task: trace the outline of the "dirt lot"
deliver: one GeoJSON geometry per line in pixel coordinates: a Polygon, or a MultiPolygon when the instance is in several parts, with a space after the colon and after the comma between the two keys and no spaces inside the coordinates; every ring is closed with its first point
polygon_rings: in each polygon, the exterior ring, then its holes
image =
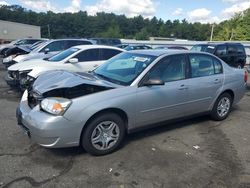
{"type": "Polygon", "coordinates": [[[20,188],[39,187],[94,187],[135,188],[168,187],[172,188],[179,187],[188,187],[192,188],[209,187],[228,187],[237,188],[250,187],[250,89],[246,94],[242,101],[235,107],[228,119],[222,122],[216,122],[212,121],[206,116],[168,125],[129,135],[126,139],[123,147],[118,151],[110,155],[101,157],[93,157],[83,151],[79,148],[61,149],[45,149],[31,142],[16,125],[15,112],[20,96],[6,85],[3,78],[5,74],[5,70],[0,66],[0,179],[0,187],[16,187],[20,188]]]}

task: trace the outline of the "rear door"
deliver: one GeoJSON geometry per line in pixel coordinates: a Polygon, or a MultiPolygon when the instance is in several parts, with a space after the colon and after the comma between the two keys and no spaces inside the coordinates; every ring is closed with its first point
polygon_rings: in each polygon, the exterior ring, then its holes
{"type": "Polygon", "coordinates": [[[227,63],[229,60],[227,52],[227,46],[223,44],[224,45],[218,45],[216,48],[216,50],[214,54],[225,62],[227,63]]]}
{"type": "Polygon", "coordinates": [[[235,45],[228,44],[228,50],[227,48],[228,56],[228,62],[227,62],[230,66],[235,67],[239,66],[237,64],[237,46],[235,45]]]}
{"type": "Polygon", "coordinates": [[[39,51],[40,53],[44,53],[46,57],[50,57],[55,54],[59,53],[59,52],[64,50],[65,48],[65,44],[66,46],[65,40],[59,40],[57,41],[52,41],[52,42],[48,44],[39,51]],[[49,50],[48,53],[45,53],[46,51],[47,48],[49,50]]]}
{"type": "Polygon", "coordinates": [[[212,103],[216,97],[221,92],[224,79],[223,71],[221,62],[216,58],[208,55],[202,54],[189,54],[190,73],[187,85],[188,85],[188,97],[189,105],[187,106],[190,110],[190,114],[194,114],[202,112],[208,111],[212,103]]]}
{"type": "Polygon", "coordinates": [[[246,63],[246,54],[244,46],[239,44],[240,45],[236,45],[237,49],[237,54],[236,59],[237,65],[240,65],[242,69],[245,65],[246,63]]]}

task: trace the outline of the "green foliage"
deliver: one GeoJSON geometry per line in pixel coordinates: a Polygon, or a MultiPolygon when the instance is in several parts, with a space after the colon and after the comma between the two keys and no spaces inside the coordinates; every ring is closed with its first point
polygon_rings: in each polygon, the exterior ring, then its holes
{"type": "Polygon", "coordinates": [[[217,27],[215,36],[215,40],[222,40],[220,41],[227,40],[237,40],[241,41],[246,40],[246,41],[250,40],[250,9],[248,9],[243,12],[239,14],[237,14],[232,18],[229,20],[219,23],[221,24],[215,27],[217,27]]]}
{"type": "MultiPolygon", "coordinates": [[[[10,6],[0,6],[0,19],[5,20],[41,26],[42,37],[48,38],[48,25],[50,26],[51,38],[76,37],[81,37],[85,38],[92,37],[130,38],[134,38],[140,40],[147,40],[150,36],[159,37],[170,37],[194,40],[210,40],[211,24],[190,23],[186,20],[176,20],[172,21],[170,20],[164,21],[155,17],[151,19],[144,19],[141,15],[133,18],[128,18],[124,15],[116,15],[112,13],[105,13],[103,12],[99,13],[95,16],[90,16],[84,11],[80,11],[76,13],[54,13],[50,11],[45,13],[38,13],[28,10],[17,5],[10,6]]],[[[230,20],[215,25],[214,30],[214,40],[250,40],[250,8],[243,13],[238,15],[230,20]]]]}

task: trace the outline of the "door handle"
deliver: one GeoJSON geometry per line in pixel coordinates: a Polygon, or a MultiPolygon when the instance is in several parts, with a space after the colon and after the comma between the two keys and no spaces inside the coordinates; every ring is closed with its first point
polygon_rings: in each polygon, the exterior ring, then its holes
{"type": "Polygon", "coordinates": [[[215,79],[214,82],[216,84],[220,83],[222,81],[219,79],[215,79]]]}
{"type": "Polygon", "coordinates": [[[94,64],[96,65],[93,65],[93,67],[98,67],[98,64],[94,64]]]}
{"type": "Polygon", "coordinates": [[[187,90],[189,88],[187,86],[183,84],[183,85],[180,86],[178,90],[187,90]]]}

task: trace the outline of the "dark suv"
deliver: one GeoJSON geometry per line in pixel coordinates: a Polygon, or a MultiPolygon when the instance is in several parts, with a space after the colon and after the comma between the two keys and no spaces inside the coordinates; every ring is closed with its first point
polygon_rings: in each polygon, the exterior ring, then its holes
{"type": "Polygon", "coordinates": [[[208,43],[204,44],[200,44],[193,46],[191,50],[194,51],[198,51],[207,52],[215,55],[231,66],[233,67],[242,68],[245,66],[246,62],[246,54],[244,46],[240,43],[208,43]]]}

